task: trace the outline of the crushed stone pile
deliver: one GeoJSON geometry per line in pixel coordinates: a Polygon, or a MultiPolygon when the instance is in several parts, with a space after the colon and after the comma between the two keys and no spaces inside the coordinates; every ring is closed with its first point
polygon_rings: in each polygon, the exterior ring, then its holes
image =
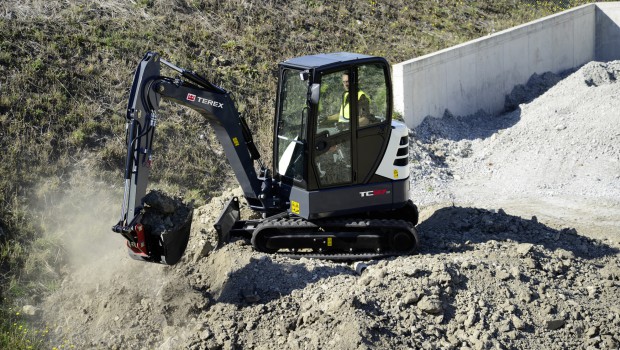
{"type": "MultiPolygon", "coordinates": [[[[489,116],[482,112],[472,116],[460,117],[447,114],[443,119],[427,118],[413,133],[414,142],[411,147],[413,175],[412,180],[412,199],[422,205],[444,202],[479,205],[483,203],[496,207],[504,205],[510,200],[520,201],[530,198],[530,205],[540,202],[541,206],[573,208],[572,216],[582,209],[582,215],[595,217],[607,209],[620,207],[620,100],[620,86],[616,78],[620,73],[620,61],[606,63],[590,62],[558,83],[556,75],[544,74],[548,79],[547,86],[554,85],[539,97],[511,112],[496,116],[489,116]],[[587,208],[602,207],[599,212],[587,208]]],[[[620,224],[617,220],[607,220],[610,228],[620,224]]],[[[532,90],[539,91],[541,83],[536,83],[532,90]]]]}
{"type": "Polygon", "coordinates": [[[128,259],[122,246],[69,274],[57,291],[41,305],[43,321],[52,326],[51,344],[63,341],[78,348],[111,349],[389,349],[617,349],[620,345],[620,305],[620,231],[604,225],[617,219],[618,180],[620,87],[615,78],[620,62],[591,63],[560,80],[542,95],[501,116],[478,115],[425,120],[415,131],[411,147],[412,197],[422,210],[418,229],[422,244],[418,255],[364,262],[366,269],[346,263],[303,259],[298,260],[255,252],[247,239],[236,239],[214,251],[212,225],[230,196],[240,196],[240,189],[231,189],[194,212],[191,237],[184,257],[174,267],[140,263],[128,259]],[[580,215],[567,211],[551,223],[545,218],[550,202],[576,207],[580,215]],[[589,201],[597,201],[598,216],[588,216],[589,201]],[[574,221],[587,222],[590,229],[576,228],[574,221]],[[534,205],[545,197],[544,207],[534,205]],[[604,236],[593,228],[604,227],[604,236]]]}

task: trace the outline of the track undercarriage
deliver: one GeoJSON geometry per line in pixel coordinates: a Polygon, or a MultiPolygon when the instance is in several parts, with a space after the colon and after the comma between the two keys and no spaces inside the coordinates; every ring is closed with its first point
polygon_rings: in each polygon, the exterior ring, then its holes
{"type": "Polygon", "coordinates": [[[226,242],[233,236],[240,236],[251,239],[252,245],[256,250],[267,253],[275,253],[295,258],[303,257],[334,260],[362,260],[415,253],[419,243],[418,236],[414,226],[417,222],[417,215],[406,219],[390,218],[378,218],[375,214],[371,219],[362,216],[313,220],[309,221],[302,218],[284,213],[260,220],[239,220],[238,198],[232,198],[215,225],[220,242],[226,242]]]}

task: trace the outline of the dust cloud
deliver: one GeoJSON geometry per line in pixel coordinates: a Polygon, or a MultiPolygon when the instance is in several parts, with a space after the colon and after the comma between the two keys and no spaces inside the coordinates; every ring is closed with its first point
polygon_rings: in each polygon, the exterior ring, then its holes
{"type": "MultiPolygon", "coordinates": [[[[100,284],[122,270],[129,259],[126,252],[125,241],[122,237],[111,230],[112,226],[118,221],[122,196],[122,185],[110,185],[98,180],[84,169],[80,169],[73,172],[62,194],[43,196],[43,201],[37,204],[42,208],[40,212],[44,238],[49,241],[54,242],[60,247],[62,256],[57,259],[62,266],[56,266],[63,273],[75,273],[86,266],[92,266],[91,270],[97,273],[87,273],[80,277],[83,284],[100,284]]],[[[41,184],[38,188],[45,188],[48,184],[41,184]]]]}

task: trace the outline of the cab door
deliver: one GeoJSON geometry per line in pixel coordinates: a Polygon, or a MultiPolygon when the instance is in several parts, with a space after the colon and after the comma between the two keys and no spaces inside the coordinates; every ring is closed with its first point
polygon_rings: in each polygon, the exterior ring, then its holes
{"type": "Polygon", "coordinates": [[[357,91],[358,97],[356,109],[357,116],[355,124],[356,130],[355,147],[356,183],[361,184],[386,181],[386,179],[374,175],[382,159],[388,144],[391,128],[392,102],[391,84],[388,64],[381,62],[375,62],[356,66],[356,79],[354,87],[357,91]]]}
{"type": "Polygon", "coordinates": [[[355,106],[351,104],[355,100],[349,96],[354,94],[350,89],[353,83],[352,71],[348,68],[321,74],[319,99],[317,108],[317,116],[312,139],[312,157],[311,166],[313,171],[315,183],[318,188],[325,188],[349,185],[354,181],[353,146],[354,141],[352,125],[355,119],[355,106]]]}
{"type": "Polygon", "coordinates": [[[316,122],[312,131],[311,168],[313,175],[312,188],[325,188],[379,182],[388,180],[374,175],[382,159],[389,139],[392,108],[391,84],[388,65],[382,61],[369,62],[350,66],[343,69],[321,73],[319,101],[317,107],[316,122]]]}

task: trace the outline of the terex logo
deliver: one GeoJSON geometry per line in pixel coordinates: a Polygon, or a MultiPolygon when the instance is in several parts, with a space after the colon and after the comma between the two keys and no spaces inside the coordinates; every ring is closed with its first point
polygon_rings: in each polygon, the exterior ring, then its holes
{"type": "Polygon", "coordinates": [[[189,101],[193,102],[197,101],[199,103],[206,105],[212,106],[218,108],[223,108],[223,103],[207,99],[200,97],[198,97],[194,94],[188,93],[186,99],[189,101]]]}
{"type": "Polygon", "coordinates": [[[361,197],[370,197],[384,195],[391,193],[386,189],[377,189],[379,190],[365,191],[359,192],[361,197]]]}

